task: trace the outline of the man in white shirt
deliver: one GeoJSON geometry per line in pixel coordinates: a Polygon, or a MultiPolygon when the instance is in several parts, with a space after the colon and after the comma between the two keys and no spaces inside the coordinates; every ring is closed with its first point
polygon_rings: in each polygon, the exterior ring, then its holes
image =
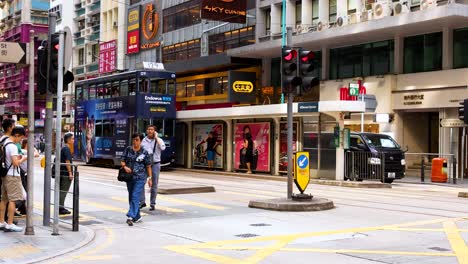
{"type": "Polygon", "coordinates": [[[0,204],[0,229],[2,229],[6,232],[19,232],[23,231],[23,228],[17,226],[13,223],[15,210],[16,210],[16,201],[24,200],[23,194],[23,190],[19,168],[20,164],[26,161],[28,157],[19,155],[17,144],[25,137],[25,131],[24,127],[14,127],[10,137],[4,142],[6,157],[6,165],[9,169],[7,175],[2,179],[3,183],[1,188],[2,196],[0,204]],[[8,202],[8,221],[6,224],[4,216],[6,208],[8,202]]]}
{"type": "MultiPolygon", "coordinates": [[[[166,145],[162,139],[158,137],[157,128],[155,125],[149,125],[147,128],[147,136],[143,140],[141,144],[144,149],[149,153],[152,158],[152,177],[148,177],[148,184],[150,188],[150,194],[151,192],[150,201],[150,211],[155,210],[156,199],[157,193],[157,188],[159,177],[160,171],[161,151],[164,151],[166,149],[166,145]]],[[[140,208],[146,207],[145,196],[145,192],[143,191],[141,196],[140,203],[140,208]]]]}
{"type": "MultiPolygon", "coordinates": [[[[2,121],[2,128],[4,132],[3,136],[0,139],[0,145],[3,145],[5,142],[10,136],[12,131],[15,126],[16,121],[15,120],[10,118],[7,118],[2,121]]],[[[0,176],[0,189],[1,190],[2,182],[2,178],[0,176]]],[[[0,190],[0,201],[2,196],[1,192],[0,190]]],[[[7,215],[6,212],[4,216],[6,219],[7,215]]],[[[1,227],[0,229],[1,231],[1,227]]]]}

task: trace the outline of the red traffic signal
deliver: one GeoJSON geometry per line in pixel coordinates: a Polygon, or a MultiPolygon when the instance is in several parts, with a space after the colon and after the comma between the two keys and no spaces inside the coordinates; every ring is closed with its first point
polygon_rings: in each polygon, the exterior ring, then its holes
{"type": "Polygon", "coordinates": [[[315,53],[313,51],[309,51],[303,50],[300,53],[300,58],[303,63],[307,63],[314,59],[315,57],[315,53]]]}
{"type": "Polygon", "coordinates": [[[283,49],[283,59],[288,62],[290,62],[294,60],[294,59],[297,58],[297,54],[298,56],[297,50],[291,49],[283,49]]]}

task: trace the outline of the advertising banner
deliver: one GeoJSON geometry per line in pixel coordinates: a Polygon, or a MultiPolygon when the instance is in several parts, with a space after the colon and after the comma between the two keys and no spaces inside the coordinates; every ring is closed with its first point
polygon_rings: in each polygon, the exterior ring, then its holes
{"type": "Polygon", "coordinates": [[[140,7],[139,5],[128,9],[127,24],[127,54],[139,53],[140,41],[140,7]]]}
{"type": "Polygon", "coordinates": [[[158,40],[159,26],[159,14],[157,8],[153,2],[149,2],[142,6],[141,19],[141,32],[140,49],[142,50],[151,49],[160,46],[160,41],[158,40]]]}
{"type": "MultiPolygon", "coordinates": [[[[281,122],[280,125],[280,152],[279,171],[282,172],[287,172],[288,167],[287,144],[287,122],[281,122]]],[[[294,121],[293,126],[293,152],[297,151],[297,135],[298,123],[294,121]]]]}
{"type": "Polygon", "coordinates": [[[176,119],[176,104],[175,97],[168,95],[146,94],[139,94],[137,102],[138,102],[138,113],[139,117],[144,118],[163,118],[176,119]]]}
{"type": "Polygon", "coordinates": [[[250,162],[252,171],[270,172],[270,123],[264,123],[240,123],[235,125],[235,144],[234,148],[235,150],[234,161],[235,169],[247,169],[247,163],[250,162]],[[251,149],[247,148],[249,140],[252,144],[251,149]]]}
{"type": "Polygon", "coordinates": [[[194,155],[193,156],[193,166],[208,167],[208,162],[210,159],[213,160],[213,168],[223,168],[223,124],[197,124],[193,126],[193,146],[192,146],[194,155]],[[214,146],[210,146],[215,150],[209,153],[208,146],[208,141],[210,141],[210,132],[212,138],[214,138],[213,142],[215,142],[214,146]]]}
{"type": "Polygon", "coordinates": [[[101,43],[99,45],[100,50],[99,51],[99,72],[100,74],[114,71],[116,68],[116,50],[117,44],[116,40],[112,40],[112,41],[101,43]]]}
{"type": "Polygon", "coordinates": [[[246,23],[247,7],[247,0],[202,0],[202,9],[201,13],[202,19],[221,21],[233,23],[239,23],[244,24],[246,23]]]}
{"type": "Polygon", "coordinates": [[[256,73],[254,72],[228,71],[228,75],[229,95],[229,101],[235,103],[256,103],[256,73]]]}

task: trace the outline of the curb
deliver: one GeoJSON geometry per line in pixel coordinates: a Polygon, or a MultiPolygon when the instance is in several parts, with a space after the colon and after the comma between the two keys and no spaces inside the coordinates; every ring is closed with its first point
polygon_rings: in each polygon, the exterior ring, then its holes
{"type": "Polygon", "coordinates": [[[332,209],[335,207],[333,201],[327,199],[321,198],[314,198],[310,201],[296,201],[283,198],[278,199],[264,200],[251,200],[248,207],[253,208],[277,211],[295,212],[310,211],[320,211],[332,209]]]}
{"type": "Polygon", "coordinates": [[[458,197],[463,198],[468,198],[468,192],[459,192],[458,195],[458,197]]]}
{"type": "Polygon", "coordinates": [[[55,258],[78,250],[82,248],[92,242],[95,238],[95,233],[91,228],[80,225],[80,229],[84,229],[85,234],[86,232],[86,237],[79,243],[75,246],[67,249],[65,249],[56,253],[47,255],[43,257],[40,257],[36,259],[27,261],[28,262],[21,262],[24,263],[36,263],[55,258]]]}
{"type": "Polygon", "coordinates": [[[158,187],[158,191],[157,189],[158,194],[164,194],[168,195],[175,194],[185,194],[198,193],[202,193],[215,192],[215,188],[212,186],[184,186],[186,187],[181,186],[179,187],[175,187],[171,188],[167,187],[158,187]]]}
{"type": "Polygon", "coordinates": [[[364,182],[344,181],[324,180],[314,179],[310,179],[310,183],[323,185],[338,186],[342,187],[361,188],[392,188],[391,184],[384,183],[364,182]]]}

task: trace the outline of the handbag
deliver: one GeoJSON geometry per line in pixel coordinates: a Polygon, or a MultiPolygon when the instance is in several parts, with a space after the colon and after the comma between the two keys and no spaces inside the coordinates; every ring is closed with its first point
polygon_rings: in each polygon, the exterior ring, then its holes
{"type": "Polygon", "coordinates": [[[122,168],[120,168],[118,173],[117,180],[123,182],[128,182],[132,181],[133,177],[133,173],[128,173],[122,168]]]}

